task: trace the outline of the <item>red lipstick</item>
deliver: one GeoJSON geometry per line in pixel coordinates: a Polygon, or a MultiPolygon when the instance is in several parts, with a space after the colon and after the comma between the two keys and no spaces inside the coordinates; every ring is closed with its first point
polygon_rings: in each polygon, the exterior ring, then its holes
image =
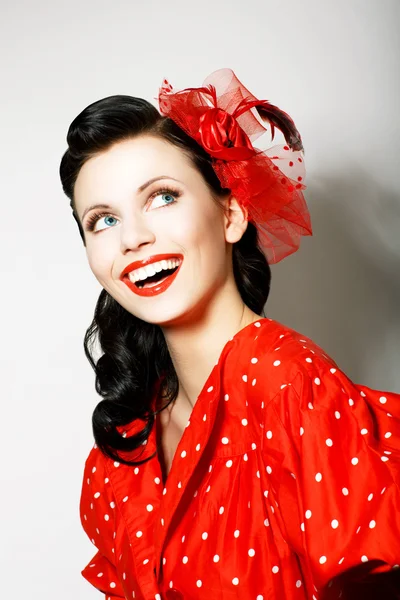
{"type": "Polygon", "coordinates": [[[145,297],[151,297],[163,293],[172,283],[176,277],[183,263],[183,254],[157,254],[140,261],[135,261],[126,266],[119,278],[137,295],[145,297]],[[167,279],[152,287],[140,288],[131,281],[128,274],[134,270],[159,261],[172,259],[173,258],[181,259],[181,263],[173,274],[167,277],[167,279]]]}

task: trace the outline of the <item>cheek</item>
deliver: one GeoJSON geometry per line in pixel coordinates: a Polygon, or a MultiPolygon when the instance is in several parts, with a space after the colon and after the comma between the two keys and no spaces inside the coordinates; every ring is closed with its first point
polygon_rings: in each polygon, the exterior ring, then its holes
{"type": "Polygon", "coordinates": [[[102,252],[100,248],[95,249],[91,247],[87,252],[87,257],[90,269],[93,273],[97,279],[102,279],[106,277],[111,271],[111,267],[112,263],[111,259],[104,250],[102,252]]]}

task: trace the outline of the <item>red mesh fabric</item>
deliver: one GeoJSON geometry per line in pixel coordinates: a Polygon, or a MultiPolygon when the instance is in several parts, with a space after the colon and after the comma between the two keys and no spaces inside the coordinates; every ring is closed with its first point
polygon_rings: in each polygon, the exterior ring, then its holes
{"type": "Polygon", "coordinates": [[[301,137],[289,115],[267,101],[255,98],[238,79],[231,69],[221,69],[209,75],[200,88],[188,88],[175,92],[167,80],[163,81],[158,97],[160,112],[174,121],[212,156],[213,167],[223,187],[230,189],[232,194],[248,212],[248,219],[254,223],[258,230],[260,243],[270,264],[276,263],[299,249],[301,236],[312,235],[311,218],[303,195],[305,174],[304,155],[301,137]],[[269,124],[273,141],[276,127],[284,134],[286,145],[276,145],[266,150],[254,148],[252,142],[268,130],[253,114],[255,109],[263,122],[269,124]]]}

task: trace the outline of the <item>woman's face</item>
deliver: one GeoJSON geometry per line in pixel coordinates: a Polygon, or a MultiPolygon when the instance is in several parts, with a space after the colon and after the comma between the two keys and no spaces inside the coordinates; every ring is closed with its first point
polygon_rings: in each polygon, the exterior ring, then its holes
{"type": "Polygon", "coordinates": [[[87,256],[91,270],[103,288],[130,313],[147,322],[163,325],[188,321],[200,316],[215,295],[224,291],[233,284],[231,245],[241,237],[245,228],[230,225],[229,221],[213,199],[203,178],[180,149],[157,137],[141,136],[115,144],[108,150],[88,160],[80,170],[74,189],[76,209],[85,233],[87,256]],[[182,255],[182,262],[175,278],[166,290],[153,296],[137,295],[121,277],[122,271],[133,262],[142,260],[158,254],[182,255]],[[94,230],[89,229],[90,220],[96,213],[106,213],[94,222],[94,230]],[[149,179],[165,177],[156,181],[138,191],[149,179]],[[87,209],[96,204],[105,204],[108,208],[87,209]]]}

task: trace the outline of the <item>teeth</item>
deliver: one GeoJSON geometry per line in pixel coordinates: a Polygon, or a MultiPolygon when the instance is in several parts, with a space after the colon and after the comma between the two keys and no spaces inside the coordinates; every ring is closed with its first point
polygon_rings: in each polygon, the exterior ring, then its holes
{"type": "Polygon", "coordinates": [[[154,275],[162,270],[166,270],[171,269],[180,265],[182,261],[179,259],[170,259],[166,260],[163,260],[132,271],[129,273],[129,277],[132,282],[143,280],[154,275]]]}

